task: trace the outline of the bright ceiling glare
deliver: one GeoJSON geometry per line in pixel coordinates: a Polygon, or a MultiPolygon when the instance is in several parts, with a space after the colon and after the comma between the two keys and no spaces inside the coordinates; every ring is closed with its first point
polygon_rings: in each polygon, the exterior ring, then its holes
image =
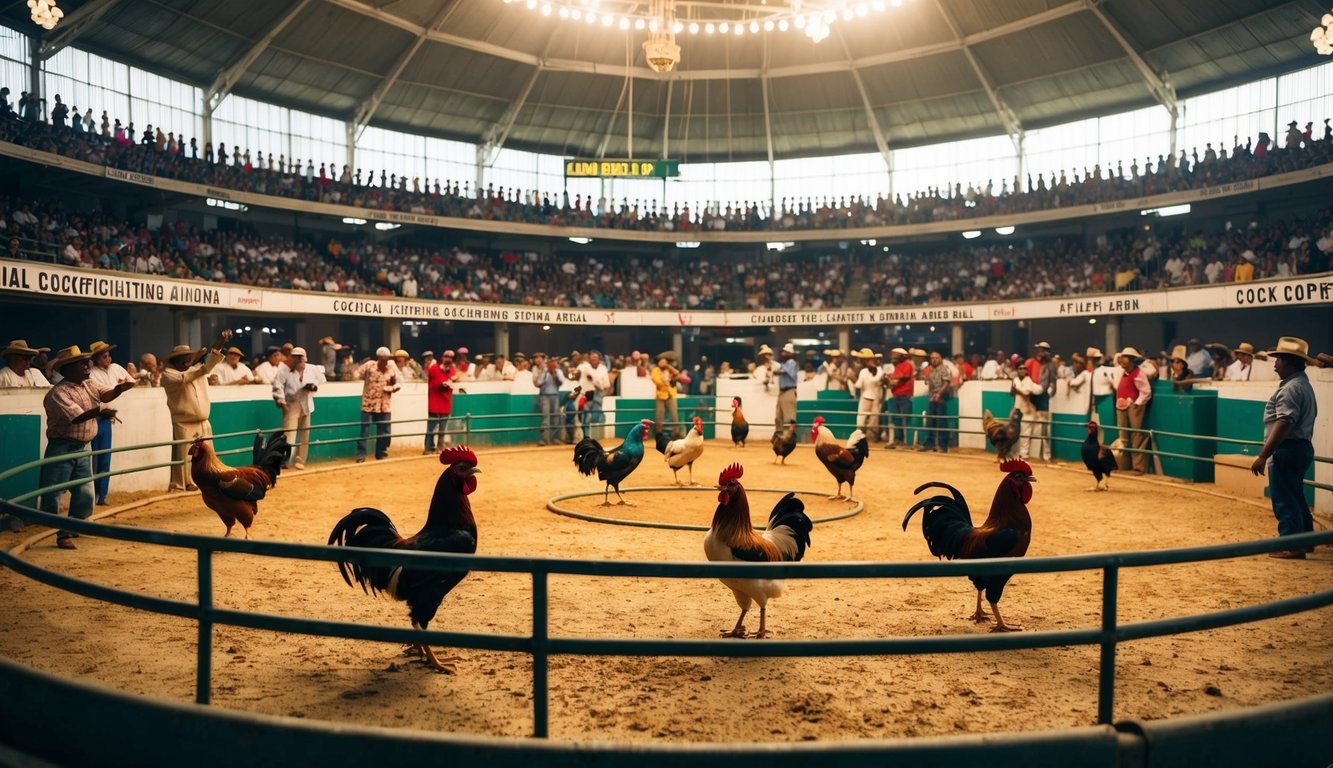
{"type": "Polygon", "coordinates": [[[1191,212],[1191,205],[1187,203],[1183,204],[1152,209],[1147,209],[1140,211],[1142,216],[1156,215],[1159,217],[1167,217],[1188,214],[1191,212]]]}
{"type": "Polygon", "coordinates": [[[1311,33],[1310,39],[1314,46],[1317,53],[1321,55],[1333,55],[1333,13],[1327,13],[1322,16],[1320,26],[1315,28],[1311,33]]]}
{"type": "Polygon", "coordinates": [[[995,231],[997,234],[1005,236],[1013,234],[1015,230],[1015,226],[1003,226],[995,228],[995,231]]]}
{"type": "Polygon", "coordinates": [[[569,241],[578,244],[582,245],[586,245],[592,242],[592,238],[584,237],[568,237],[569,241]]]}
{"type": "Polygon", "coordinates": [[[698,241],[682,241],[675,243],[675,247],[683,249],[691,249],[700,247],[701,243],[698,241]]]}
{"type": "Polygon", "coordinates": [[[968,230],[961,233],[963,238],[970,240],[980,237],[982,233],[978,230],[968,230]]]}

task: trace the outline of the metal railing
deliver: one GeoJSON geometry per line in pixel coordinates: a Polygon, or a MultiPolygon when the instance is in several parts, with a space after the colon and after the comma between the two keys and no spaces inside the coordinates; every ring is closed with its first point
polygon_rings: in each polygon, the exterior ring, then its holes
{"type": "MultiPolygon", "coordinates": [[[[1333,606],[1333,589],[1224,611],[1123,624],[1117,621],[1119,571],[1123,569],[1236,558],[1333,543],[1333,531],[1213,546],[1165,550],[1051,557],[912,563],[797,563],[793,564],[620,562],[440,554],[231,539],[111,525],[38,512],[13,502],[90,481],[83,480],[40,489],[0,504],[0,509],[28,522],[113,539],[196,551],[197,602],[174,600],[108,587],[44,569],[7,552],[0,552],[0,564],[41,583],[109,603],[197,621],[196,702],[211,702],[213,639],[216,625],[383,642],[440,644],[473,649],[525,653],[533,657],[533,735],[541,739],[549,735],[549,658],[554,655],[778,657],[896,655],[1031,649],[1073,645],[1099,646],[1098,723],[1113,723],[1117,645],[1128,641],[1229,626],[1333,606]],[[1101,622],[1097,628],[977,636],[963,635],[861,639],[795,640],[743,643],[720,640],[619,639],[564,637],[551,635],[549,581],[552,575],[686,579],[743,578],[825,579],[848,578],[939,578],[1004,574],[1069,572],[1101,569],[1101,622]],[[531,575],[531,629],[528,635],[421,631],[226,609],[214,606],[213,553],[234,552],[261,556],[447,571],[463,570],[531,575]]],[[[34,462],[0,473],[0,479],[22,470],[70,456],[34,462]]]]}

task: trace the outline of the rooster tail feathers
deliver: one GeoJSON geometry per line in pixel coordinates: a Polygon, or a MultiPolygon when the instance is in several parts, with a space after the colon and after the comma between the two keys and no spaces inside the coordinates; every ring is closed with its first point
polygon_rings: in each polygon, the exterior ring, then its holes
{"type": "Polygon", "coordinates": [[[269,436],[267,443],[261,446],[261,436],[256,434],[254,449],[253,464],[263,470],[268,476],[270,480],[270,485],[275,485],[282,468],[290,456],[293,447],[287,442],[284,431],[278,430],[269,436]]]}
{"type": "MultiPolygon", "coordinates": [[[[382,511],[372,508],[357,508],[342,518],[335,526],[327,542],[329,546],[384,548],[401,538],[392,520],[382,511]]],[[[338,561],[338,568],[348,586],[354,586],[353,579],[368,593],[368,568],[359,562],[338,561]]]]}
{"type": "Polygon", "coordinates": [[[805,549],[812,546],[810,534],[813,528],[813,522],[805,512],[805,505],[793,492],[789,492],[777,503],[770,514],[767,530],[775,531],[786,526],[796,546],[794,560],[799,561],[803,558],[805,549]]]}
{"type": "Polygon", "coordinates": [[[959,555],[968,536],[974,529],[970,515],[964,503],[945,496],[935,496],[918,502],[909,509],[903,521],[904,531],[913,514],[922,509],[922,531],[931,553],[936,556],[952,559],[959,555]]]}
{"type": "Polygon", "coordinates": [[[602,445],[591,438],[584,438],[574,446],[574,461],[580,473],[586,476],[590,476],[596,471],[598,462],[603,453],[602,445]]]}

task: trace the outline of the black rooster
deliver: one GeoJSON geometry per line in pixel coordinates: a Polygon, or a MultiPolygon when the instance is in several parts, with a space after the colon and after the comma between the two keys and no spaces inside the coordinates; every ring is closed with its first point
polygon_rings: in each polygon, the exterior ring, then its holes
{"type": "MultiPolygon", "coordinates": [[[[475,476],[480,473],[475,454],[465,446],[445,448],[439,459],[446,467],[437,481],[424,527],[411,537],[403,538],[389,517],[377,508],[358,508],[341,519],[331,533],[327,544],[354,547],[468,554],[475,554],[477,547],[477,529],[468,498],[478,485],[475,476]]],[[[444,597],[468,575],[468,571],[441,571],[402,566],[365,565],[355,562],[338,562],[338,568],[350,587],[354,580],[367,592],[376,595],[382,592],[393,598],[407,603],[413,628],[426,630],[435,616],[444,597]]],[[[460,657],[438,658],[427,643],[409,646],[408,653],[421,656],[430,667],[440,673],[454,673],[460,657]]]]}
{"type": "Polygon", "coordinates": [[[1093,491],[1109,490],[1109,479],[1113,471],[1119,467],[1112,448],[1099,443],[1099,426],[1097,422],[1091,421],[1087,424],[1088,434],[1081,446],[1081,456],[1085,465],[1094,476],[1096,481],[1093,491]],[[1105,477],[1105,485],[1102,484],[1105,477]]]}
{"type": "Polygon", "coordinates": [[[793,452],[797,442],[797,428],[796,421],[792,420],[785,430],[775,431],[771,439],[772,446],[775,456],[781,459],[781,463],[785,465],[785,458],[793,452]]]}
{"type": "MultiPolygon", "coordinates": [[[[598,478],[606,483],[603,506],[610,506],[608,498],[610,489],[614,488],[617,492],[620,505],[628,505],[621,495],[619,486],[640,464],[644,455],[643,439],[652,422],[644,420],[632,426],[622,444],[610,450],[603,449],[600,443],[590,438],[585,438],[574,446],[574,462],[582,475],[589,476],[597,471],[598,478]]],[[[661,440],[666,431],[658,434],[659,450],[664,450],[661,440]]]]}

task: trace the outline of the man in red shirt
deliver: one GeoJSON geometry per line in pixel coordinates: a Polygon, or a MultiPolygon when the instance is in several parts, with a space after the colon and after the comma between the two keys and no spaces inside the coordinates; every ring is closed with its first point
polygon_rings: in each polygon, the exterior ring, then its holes
{"type": "Polygon", "coordinates": [[[447,428],[447,423],[452,411],[453,381],[456,374],[454,350],[446,349],[441,356],[441,360],[431,363],[426,371],[428,399],[428,417],[424,453],[429,454],[436,452],[436,435],[439,436],[439,448],[442,449],[451,443],[447,428]]]}
{"type": "Polygon", "coordinates": [[[1143,430],[1146,419],[1146,407],[1152,395],[1147,378],[1138,367],[1139,352],[1131,347],[1126,347],[1116,355],[1116,360],[1124,372],[1116,387],[1116,422],[1118,429],[1124,430],[1127,426],[1135,431],[1127,436],[1126,443],[1131,446],[1132,470],[1133,474],[1144,474],[1147,466],[1147,454],[1143,452],[1148,444],[1148,435],[1143,430]]]}
{"type": "Polygon", "coordinates": [[[894,434],[889,448],[905,447],[908,425],[912,407],[915,378],[915,369],[908,357],[908,352],[899,346],[889,352],[892,366],[889,378],[891,405],[890,419],[894,434]]]}

